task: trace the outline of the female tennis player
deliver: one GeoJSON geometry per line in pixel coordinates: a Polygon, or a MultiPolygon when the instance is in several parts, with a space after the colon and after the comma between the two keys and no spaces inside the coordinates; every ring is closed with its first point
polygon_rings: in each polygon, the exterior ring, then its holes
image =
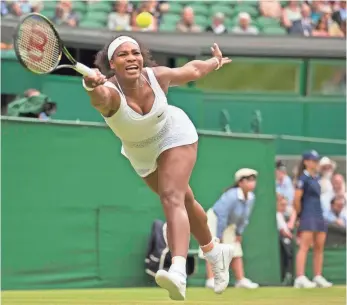
{"type": "Polygon", "coordinates": [[[207,224],[207,218],[203,209],[195,199],[189,184],[190,177],[196,160],[198,136],[194,126],[188,117],[181,109],[168,105],[166,95],[170,86],[182,85],[196,80],[232,61],[223,55],[216,43],[211,47],[212,57],[206,61],[194,60],[179,68],[153,67],[149,52],[134,39],[127,36],[120,36],[111,41],[97,55],[95,64],[100,70],[95,70],[97,75],[93,77],[84,77],[83,85],[89,94],[92,106],[98,110],[114,133],[122,142],[122,154],[126,156],[137,173],[160,198],[167,221],[169,247],[173,257],[171,266],[168,272],[161,270],[156,274],[156,281],[159,286],[169,291],[169,296],[175,300],[184,300],[186,287],[186,260],[191,232],[197,240],[206,258],[211,264],[215,279],[215,293],[222,293],[228,285],[229,279],[228,267],[232,258],[232,246],[215,243],[207,224]]]}
{"type": "Polygon", "coordinates": [[[296,278],[294,283],[294,287],[299,288],[331,287],[332,283],[328,282],[322,275],[324,248],[326,237],[327,225],[323,216],[323,211],[320,198],[321,194],[321,188],[318,173],[320,157],[316,151],[310,151],[304,153],[299,167],[294,200],[294,207],[300,220],[299,228],[300,240],[300,244],[296,259],[296,278]],[[313,257],[314,277],[312,282],[305,275],[305,267],[308,252],[313,244],[313,257]]]}
{"type": "MultiPolygon", "coordinates": [[[[247,168],[241,168],[235,174],[235,181],[234,185],[227,189],[216,202],[212,208],[207,211],[208,223],[211,233],[224,242],[233,245],[234,249],[233,258],[231,265],[236,280],[235,287],[240,288],[254,289],[259,287],[259,285],[246,278],[244,272],[243,263],[242,239],[242,235],[249,222],[249,220],[255,200],[255,196],[253,192],[256,186],[257,171],[247,168]]],[[[208,261],[206,261],[206,271],[207,273],[206,288],[214,288],[214,284],[213,272],[208,261]]],[[[200,250],[199,256],[203,258],[200,250]]]]}

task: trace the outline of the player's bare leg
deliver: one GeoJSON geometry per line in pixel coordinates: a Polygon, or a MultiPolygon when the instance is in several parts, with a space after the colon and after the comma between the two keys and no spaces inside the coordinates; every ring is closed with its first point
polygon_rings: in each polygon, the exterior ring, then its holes
{"type": "Polygon", "coordinates": [[[193,144],[172,149],[164,152],[160,157],[158,161],[158,170],[154,173],[144,179],[151,189],[160,196],[168,224],[167,230],[168,242],[173,259],[169,272],[162,270],[157,273],[156,279],[158,284],[169,291],[171,298],[183,300],[185,296],[186,266],[186,260],[189,244],[190,231],[200,244],[206,258],[211,264],[216,279],[215,292],[220,293],[224,291],[228,285],[229,281],[229,267],[232,257],[232,247],[229,245],[220,245],[213,240],[207,224],[207,218],[203,209],[195,199],[193,194],[188,184],[192,169],[195,163],[197,145],[193,144]],[[172,150],[177,150],[173,153],[172,154],[172,150]]]}

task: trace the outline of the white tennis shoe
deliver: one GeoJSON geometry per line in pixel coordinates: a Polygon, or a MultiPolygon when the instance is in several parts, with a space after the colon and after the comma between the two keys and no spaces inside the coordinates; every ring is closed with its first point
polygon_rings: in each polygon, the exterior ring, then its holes
{"type": "Polygon", "coordinates": [[[186,290],[186,281],[185,277],[178,273],[174,272],[168,272],[164,270],[159,270],[156,274],[155,279],[157,284],[162,288],[168,291],[169,293],[169,297],[173,300],[179,301],[183,301],[185,300],[186,290]]]}
{"type": "Polygon", "coordinates": [[[233,257],[233,246],[228,244],[215,244],[215,247],[218,247],[218,250],[214,256],[208,254],[204,256],[211,265],[213,271],[214,277],[214,292],[218,294],[222,294],[227,287],[228,287],[230,275],[229,277],[229,267],[233,257]]]}
{"type": "Polygon", "coordinates": [[[311,281],[305,276],[300,276],[296,278],[294,282],[294,287],[297,288],[304,288],[308,289],[312,288],[316,288],[317,284],[316,283],[311,281]]]}
{"type": "Polygon", "coordinates": [[[318,287],[323,288],[328,288],[333,286],[333,284],[332,283],[327,281],[323,276],[319,275],[320,276],[316,276],[313,278],[313,282],[317,284],[318,287]]]}
{"type": "Polygon", "coordinates": [[[235,283],[235,288],[242,288],[251,289],[255,289],[259,287],[259,284],[253,282],[249,279],[248,278],[244,278],[240,280],[235,283]]]}

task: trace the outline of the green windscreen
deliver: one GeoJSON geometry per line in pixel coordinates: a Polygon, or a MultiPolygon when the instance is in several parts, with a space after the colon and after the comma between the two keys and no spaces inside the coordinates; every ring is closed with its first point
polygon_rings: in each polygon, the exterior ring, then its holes
{"type": "Polygon", "coordinates": [[[298,93],[298,87],[300,67],[300,61],[298,60],[249,58],[232,57],[232,63],[224,66],[219,70],[208,75],[204,78],[197,81],[196,84],[198,88],[217,91],[235,91],[250,92],[293,93],[298,93]]]}
{"type": "MultiPolygon", "coordinates": [[[[161,205],[158,199],[135,173],[126,158],[120,154],[120,143],[109,129],[101,127],[59,125],[2,121],[1,135],[2,145],[2,237],[1,241],[2,257],[2,289],[42,289],[96,287],[125,287],[148,286],[148,280],[143,267],[152,222],[156,219],[164,219],[161,205]]],[[[233,183],[234,172],[241,167],[252,167],[260,173],[254,211],[244,237],[245,266],[247,274],[257,282],[264,284],[279,284],[279,267],[278,244],[275,215],[274,156],[274,144],[272,140],[200,135],[198,159],[191,183],[196,197],[206,210],[211,207],[224,188],[233,183]]],[[[197,245],[193,240],[191,247],[196,249],[197,245]]]]}
{"type": "Polygon", "coordinates": [[[342,60],[332,60],[326,61],[310,60],[309,81],[309,93],[313,95],[340,95],[338,96],[346,95],[346,61],[342,60]]]}

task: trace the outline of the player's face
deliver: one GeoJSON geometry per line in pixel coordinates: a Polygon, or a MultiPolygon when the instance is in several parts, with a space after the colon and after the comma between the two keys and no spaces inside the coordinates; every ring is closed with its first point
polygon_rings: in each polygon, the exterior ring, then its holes
{"type": "Polygon", "coordinates": [[[143,58],[139,47],[130,42],[126,42],[119,46],[114,53],[113,58],[110,62],[111,68],[116,71],[117,75],[123,78],[128,79],[135,79],[140,77],[143,66],[143,58]]]}

